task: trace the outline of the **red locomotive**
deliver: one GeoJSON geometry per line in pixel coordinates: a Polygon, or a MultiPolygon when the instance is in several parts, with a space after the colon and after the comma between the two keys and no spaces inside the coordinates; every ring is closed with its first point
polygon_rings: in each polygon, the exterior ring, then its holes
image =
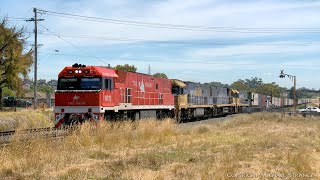
{"type": "Polygon", "coordinates": [[[59,127],[63,125],[68,125],[81,122],[85,120],[90,119],[97,121],[105,119],[107,120],[128,119],[153,118],[155,117],[160,118],[173,115],[174,107],[174,96],[171,92],[172,85],[169,79],[163,78],[159,78],[149,75],[138,73],[128,72],[115,70],[99,66],[87,66],[76,63],[72,66],[65,67],[59,74],[58,85],[55,95],[55,126],[59,127]]]}

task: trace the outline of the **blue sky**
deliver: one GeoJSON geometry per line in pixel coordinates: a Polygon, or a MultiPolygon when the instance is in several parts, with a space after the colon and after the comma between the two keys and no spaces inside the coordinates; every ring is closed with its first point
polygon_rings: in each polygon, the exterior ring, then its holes
{"type": "MultiPolygon", "coordinates": [[[[39,44],[44,44],[39,49],[39,77],[46,79],[56,79],[59,72],[64,66],[71,65],[76,62],[91,65],[105,65],[109,63],[113,66],[128,63],[137,66],[139,72],[147,73],[149,64],[151,68],[151,73],[162,72],[173,78],[201,82],[219,81],[223,83],[231,83],[236,80],[254,77],[260,77],[266,82],[275,82],[285,87],[291,87],[292,83],[288,78],[282,79],[278,78],[280,70],[284,69],[287,74],[297,75],[297,86],[320,89],[320,81],[318,77],[320,66],[320,1],[312,0],[297,1],[293,0],[270,0],[262,1],[244,0],[240,1],[232,0],[183,0],[150,1],[140,0],[132,1],[124,0],[110,1],[94,0],[87,1],[81,0],[58,0],[52,1],[30,0],[0,0],[0,16],[29,18],[33,16],[32,7],[45,10],[87,16],[133,21],[167,24],[212,27],[228,27],[233,30],[213,31],[188,30],[146,27],[100,22],[95,22],[56,16],[48,13],[38,15],[45,20],[39,23],[39,44]],[[90,36],[86,38],[70,37],[70,35],[90,36]]],[[[28,32],[32,32],[34,24],[10,18],[11,25],[27,26],[28,32]]],[[[33,35],[28,40],[30,46],[33,42],[33,35]]]]}

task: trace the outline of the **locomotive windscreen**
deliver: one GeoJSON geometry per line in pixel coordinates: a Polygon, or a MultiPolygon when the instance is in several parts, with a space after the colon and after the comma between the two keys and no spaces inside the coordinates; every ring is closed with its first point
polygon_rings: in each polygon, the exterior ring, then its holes
{"type": "Polygon", "coordinates": [[[97,90],[101,89],[102,85],[101,84],[101,78],[60,78],[59,81],[58,86],[58,90],[97,90]]]}
{"type": "Polygon", "coordinates": [[[78,89],[79,85],[78,87],[78,79],[76,78],[60,78],[59,80],[58,89],[61,90],[67,90],[74,89],[72,90],[78,89]]]}
{"type": "Polygon", "coordinates": [[[101,79],[99,78],[81,78],[81,89],[90,90],[96,90],[101,89],[101,79]]]}

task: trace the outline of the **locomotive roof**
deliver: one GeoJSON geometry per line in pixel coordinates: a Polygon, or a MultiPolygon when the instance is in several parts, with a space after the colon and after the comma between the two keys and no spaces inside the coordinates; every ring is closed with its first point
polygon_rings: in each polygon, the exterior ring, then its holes
{"type": "Polygon", "coordinates": [[[176,79],[171,79],[172,84],[180,87],[186,87],[186,85],[183,81],[176,79]]]}
{"type": "MultiPolygon", "coordinates": [[[[80,70],[84,71],[86,70],[90,70],[90,73],[88,74],[92,74],[95,73],[95,75],[98,75],[110,77],[118,77],[117,72],[116,74],[115,70],[104,67],[96,66],[88,66],[80,68],[78,67],[67,66],[59,73],[59,77],[64,76],[68,76],[70,75],[68,71],[73,70],[80,70]]],[[[73,72],[72,75],[77,75],[77,74],[73,72]]]]}
{"type": "MultiPolygon", "coordinates": [[[[156,78],[160,78],[158,77],[156,77],[150,74],[143,73],[139,72],[133,72],[129,71],[117,70],[118,71],[129,73],[141,74],[142,75],[151,76],[156,78]]],[[[161,78],[164,79],[170,79],[168,78],[161,78]]]]}
{"type": "Polygon", "coordinates": [[[98,71],[100,72],[102,76],[114,77],[118,77],[118,76],[115,71],[115,70],[103,67],[97,66],[91,66],[93,67],[98,71]]]}

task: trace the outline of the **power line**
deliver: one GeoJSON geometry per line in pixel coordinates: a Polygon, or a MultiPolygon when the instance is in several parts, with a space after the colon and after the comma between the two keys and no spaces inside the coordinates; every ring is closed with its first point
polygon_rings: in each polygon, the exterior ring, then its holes
{"type": "MultiPolygon", "coordinates": [[[[251,63],[243,63],[223,62],[211,62],[207,60],[197,61],[174,60],[154,59],[135,59],[121,58],[103,57],[99,57],[102,58],[109,59],[109,61],[124,61],[151,62],[159,62],[176,63],[195,64],[199,64],[218,65],[223,65],[242,66],[254,66],[273,67],[280,67],[284,66],[289,67],[319,67],[320,69],[320,64],[271,64],[251,63]]],[[[89,57],[91,56],[87,56],[72,54],[56,53],[44,52],[39,52],[42,54],[50,54],[60,56],[80,57],[89,57]]]]}
{"type": "Polygon", "coordinates": [[[28,18],[16,17],[6,17],[9,19],[15,19],[26,20],[28,18]]]}
{"type": "Polygon", "coordinates": [[[223,27],[215,26],[217,27],[210,26],[206,26],[184,25],[172,24],[156,23],[133,21],[123,20],[108,18],[104,18],[88,16],[79,15],[67,13],[58,12],[45,10],[40,10],[45,14],[53,16],[76,19],[84,20],[89,21],[101,22],[108,23],[124,25],[137,26],[155,28],[173,29],[178,30],[201,31],[225,32],[250,33],[320,33],[320,28],[297,28],[293,27],[289,28],[280,27],[268,28],[266,27],[262,28],[240,27],[223,27]]]}
{"type": "Polygon", "coordinates": [[[48,28],[43,25],[39,24],[41,26],[49,32],[59,38],[71,45],[81,51],[88,55],[87,57],[95,58],[96,59],[102,62],[107,64],[106,62],[99,58],[95,56],[90,55],[87,51],[79,47],[73,43],[72,43],[69,41],[63,38],[57,34],[56,34],[48,29],[48,28]]]}
{"type": "MultiPolygon", "coordinates": [[[[73,38],[88,39],[99,40],[116,41],[131,42],[138,43],[142,43],[163,44],[181,44],[183,45],[188,44],[192,44],[213,45],[217,46],[238,45],[279,45],[277,46],[286,45],[300,45],[304,46],[307,45],[320,44],[320,42],[305,41],[303,42],[281,42],[277,44],[269,42],[240,42],[223,42],[219,43],[215,42],[202,42],[204,41],[200,39],[186,41],[184,40],[158,40],[142,39],[124,38],[116,37],[96,36],[82,35],[76,34],[58,33],[54,33],[60,36],[73,38]]],[[[40,32],[41,35],[52,35],[54,34],[44,32],[40,32]]],[[[208,39],[205,40],[208,41],[208,39]]]]}
{"type": "Polygon", "coordinates": [[[78,17],[79,19],[90,20],[94,20],[107,21],[123,23],[150,25],[158,26],[171,27],[190,28],[212,29],[234,30],[293,30],[291,29],[298,30],[319,30],[319,28],[254,28],[234,27],[214,27],[202,26],[182,25],[169,24],[155,23],[144,22],[132,21],[115,19],[107,18],[103,18],[87,16],[78,15],[65,13],[49,11],[43,10],[43,12],[49,15],[57,14],[62,16],[60,17],[78,17]]]}
{"type": "Polygon", "coordinates": [[[20,20],[24,21],[28,19],[29,18],[16,17],[7,17],[7,19],[20,20]]]}

